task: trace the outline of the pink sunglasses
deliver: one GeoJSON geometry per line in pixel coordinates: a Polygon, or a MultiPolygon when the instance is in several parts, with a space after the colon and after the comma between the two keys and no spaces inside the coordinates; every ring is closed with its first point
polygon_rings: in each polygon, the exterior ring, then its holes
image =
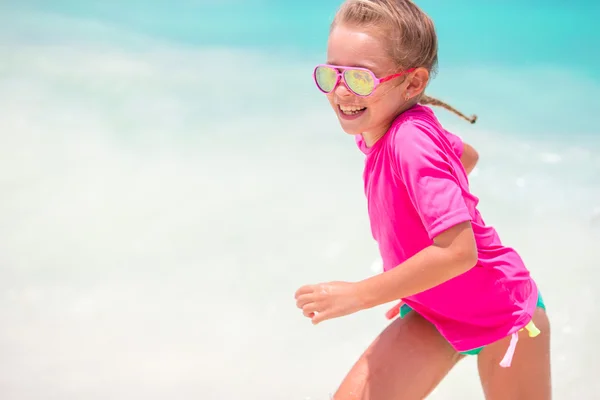
{"type": "Polygon", "coordinates": [[[373,72],[366,68],[338,66],[325,64],[321,64],[316,66],[313,73],[313,77],[318,89],[324,93],[331,93],[337,86],[342,79],[349,91],[357,95],[363,97],[367,97],[371,95],[379,84],[407,74],[415,70],[414,68],[379,79],[375,76],[373,72]]]}

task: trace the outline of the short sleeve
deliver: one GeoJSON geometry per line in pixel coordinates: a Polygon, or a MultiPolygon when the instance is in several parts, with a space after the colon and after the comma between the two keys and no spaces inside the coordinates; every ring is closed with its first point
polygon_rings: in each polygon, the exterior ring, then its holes
{"type": "Polygon", "coordinates": [[[400,177],[405,185],[410,199],[420,217],[423,224],[431,239],[453,226],[472,219],[463,196],[463,192],[458,179],[454,174],[454,169],[443,149],[451,151],[448,145],[441,136],[446,134],[442,131],[435,131],[433,127],[407,124],[394,136],[394,155],[400,177]]]}
{"type": "Polygon", "coordinates": [[[458,136],[446,130],[445,132],[448,139],[455,153],[458,157],[459,158],[461,158],[464,150],[464,144],[461,138],[458,136]]]}

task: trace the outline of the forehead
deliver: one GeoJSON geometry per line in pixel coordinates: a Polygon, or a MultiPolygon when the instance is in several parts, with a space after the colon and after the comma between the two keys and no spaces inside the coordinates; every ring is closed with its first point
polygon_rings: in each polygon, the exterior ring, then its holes
{"type": "Polygon", "coordinates": [[[341,24],[335,27],[330,34],[328,42],[327,55],[327,63],[335,65],[370,68],[373,72],[383,72],[394,68],[394,64],[388,55],[384,44],[381,39],[366,29],[341,24]]]}

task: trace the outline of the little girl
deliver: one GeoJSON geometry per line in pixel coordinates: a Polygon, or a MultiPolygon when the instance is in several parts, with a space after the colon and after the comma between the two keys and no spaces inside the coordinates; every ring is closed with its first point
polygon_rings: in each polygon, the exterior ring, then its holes
{"type": "Polygon", "coordinates": [[[303,286],[295,294],[297,305],[314,324],[401,299],[400,315],[375,340],[354,365],[334,395],[334,400],[417,400],[426,398],[458,361],[467,355],[477,355],[480,379],[486,399],[509,400],[546,400],[551,398],[550,357],[550,328],[544,305],[536,284],[516,250],[503,245],[495,229],[485,223],[477,208],[478,198],[470,193],[466,171],[450,135],[442,127],[430,109],[418,102],[428,102],[423,93],[437,64],[437,39],[433,23],[427,15],[409,0],[346,0],[338,11],[331,26],[326,63],[315,67],[314,78],[317,86],[327,97],[344,131],[355,136],[358,147],[365,154],[364,185],[372,233],[378,244],[385,272],[358,282],[332,282],[303,286]]]}

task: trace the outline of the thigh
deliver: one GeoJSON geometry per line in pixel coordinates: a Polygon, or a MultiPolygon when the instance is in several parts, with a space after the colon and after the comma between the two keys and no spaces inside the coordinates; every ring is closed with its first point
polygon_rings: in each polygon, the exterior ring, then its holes
{"type": "Polygon", "coordinates": [[[534,314],[533,322],[541,331],[537,337],[530,338],[526,330],[519,332],[519,338],[511,366],[503,369],[499,364],[509,346],[510,338],[506,338],[485,347],[478,356],[478,365],[481,382],[487,400],[503,400],[507,399],[516,400],[524,399],[531,400],[551,400],[550,336],[550,325],[544,309],[538,308],[534,314]]]}
{"type": "Polygon", "coordinates": [[[402,319],[397,318],[382,332],[357,361],[339,387],[333,399],[338,400],[422,400],[430,393],[462,357],[450,345],[439,333],[434,326],[414,311],[402,319]]]}

